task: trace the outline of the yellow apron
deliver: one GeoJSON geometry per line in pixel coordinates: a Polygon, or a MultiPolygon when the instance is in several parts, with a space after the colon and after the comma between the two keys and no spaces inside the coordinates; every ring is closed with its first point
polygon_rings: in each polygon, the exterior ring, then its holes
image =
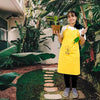
{"type": "Polygon", "coordinates": [[[75,29],[77,30],[70,30],[72,29],[68,28],[68,24],[67,27],[64,31],[63,34],[63,39],[59,54],[58,67],[58,68],[57,72],[59,73],[66,74],[75,75],[79,75],[80,73],[80,57],[79,46],[79,42],[75,43],[74,44],[74,40],[75,38],[80,36],[79,31],[80,30],[75,29]]]}

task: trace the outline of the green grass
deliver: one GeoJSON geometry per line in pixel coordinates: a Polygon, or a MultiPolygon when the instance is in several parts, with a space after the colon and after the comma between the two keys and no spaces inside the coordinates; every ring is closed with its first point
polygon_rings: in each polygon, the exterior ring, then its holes
{"type": "Polygon", "coordinates": [[[17,100],[40,100],[40,94],[43,90],[44,79],[43,78],[43,73],[41,69],[39,70],[33,71],[26,73],[20,78],[18,79],[17,86],[17,95],[16,93],[17,97],[17,100]]]}
{"type": "Polygon", "coordinates": [[[0,100],[10,100],[8,99],[3,98],[1,99],[0,100]]]}

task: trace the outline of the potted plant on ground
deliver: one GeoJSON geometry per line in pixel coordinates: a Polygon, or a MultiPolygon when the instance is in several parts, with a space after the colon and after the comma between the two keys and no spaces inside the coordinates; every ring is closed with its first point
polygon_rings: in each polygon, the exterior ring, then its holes
{"type": "MultiPolygon", "coordinates": [[[[51,25],[53,32],[56,31],[60,32],[60,29],[61,25],[58,25],[60,20],[66,16],[58,16],[60,17],[56,16],[52,16],[54,17],[50,16],[45,17],[47,18],[47,21],[53,22],[54,25],[51,25]]],[[[54,41],[55,34],[52,35],[52,40],[54,41]]]]}

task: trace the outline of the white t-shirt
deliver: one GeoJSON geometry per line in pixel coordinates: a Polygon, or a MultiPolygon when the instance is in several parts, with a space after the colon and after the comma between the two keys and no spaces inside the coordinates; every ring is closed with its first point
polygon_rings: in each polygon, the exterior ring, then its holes
{"type": "MultiPolygon", "coordinates": [[[[63,33],[66,28],[67,28],[67,25],[66,25],[62,27],[61,32],[62,37],[63,37],[63,33]]],[[[73,29],[71,30],[76,30],[76,28],[74,27],[68,26],[68,28],[73,29]]],[[[83,28],[81,29],[79,29],[80,36],[81,36],[81,32],[85,29],[83,28]]],[[[86,34],[84,34],[84,37],[86,41],[86,34]]]]}

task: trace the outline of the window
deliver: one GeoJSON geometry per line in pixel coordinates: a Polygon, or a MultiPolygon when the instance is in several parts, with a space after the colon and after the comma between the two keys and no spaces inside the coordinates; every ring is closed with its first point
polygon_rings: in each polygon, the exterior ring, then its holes
{"type": "Polygon", "coordinates": [[[3,28],[7,30],[7,21],[0,17],[0,28],[3,28]]]}
{"type": "Polygon", "coordinates": [[[0,40],[4,40],[7,41],[7,31],[5,29],[1,28],[0,29],[0,40]]]}
{"type": "Polygon", "coordinates": [[[7,41],[8,35],[7,34],[7,30],[6,32],[7,28],[7,21],[0,17],[0,40],[2,40],[7,41]]]}

